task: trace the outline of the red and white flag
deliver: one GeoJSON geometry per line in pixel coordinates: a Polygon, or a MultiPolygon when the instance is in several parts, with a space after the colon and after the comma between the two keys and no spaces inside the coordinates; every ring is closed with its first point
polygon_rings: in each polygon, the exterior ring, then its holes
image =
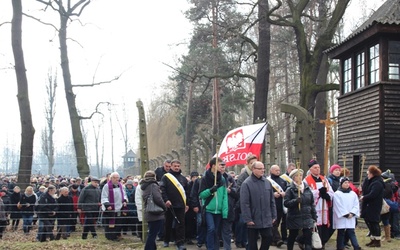
{"type": "Polygon", "coordinates": [[[237,164],[246,164],[246,159],[249,154],[253,154],[259,157],[261,151],[262,145],[264,141],[267,123],[259,123],[257,124],[240,127],[232,130],[228,132],[221,144],[218,155],[226,162],[226,166],[233,166],[237,164]]]}

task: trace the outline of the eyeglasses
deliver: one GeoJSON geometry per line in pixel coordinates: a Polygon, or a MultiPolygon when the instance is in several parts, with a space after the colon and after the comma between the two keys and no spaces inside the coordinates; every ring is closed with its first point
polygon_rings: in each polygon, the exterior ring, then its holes
{"type": "Polygon", "coordinates": [[[265,170],[265,168],[255,168],[253,169],[260,170],[265,170]]]}

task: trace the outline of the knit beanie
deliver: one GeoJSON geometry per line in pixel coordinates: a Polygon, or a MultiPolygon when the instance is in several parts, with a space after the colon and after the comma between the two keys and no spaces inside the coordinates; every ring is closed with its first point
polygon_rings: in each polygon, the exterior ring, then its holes
{"type": "Polygon", "coordinates": [[[341,170],[341,167],[337,164],[335,164],[331,166],[329,170],[329,171],[331,174],[337,169],[341,170]]]}
{"type": "Polygon", "coordinates": [[[347,177],[341,177],[340,180],[340,187],[345,181],[349,181],[351,180],[347,177]]]}

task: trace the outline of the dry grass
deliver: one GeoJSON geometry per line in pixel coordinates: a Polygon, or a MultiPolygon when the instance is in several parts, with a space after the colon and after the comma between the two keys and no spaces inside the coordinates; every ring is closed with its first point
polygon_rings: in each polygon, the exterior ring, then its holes
{"type": "MultiPolygon", "coordinates": [[[[66,240],[52,241],[45,242],[43,243],[35,241],[36,234],[36,230],[31,231],[30,235],[25,236],[20,228],[18,232],[6,231],[2,241],[0,239],[0,250],[14,250],[51,249],[58,249],[62,250],[67,249],[103,250],[108,249],[129,250],[134,249],[143,249],[143,244],[136,236],[124,235],[121,241],[117,242],[114,242],[106,240],[103,229],[97,228],[99,239],[92,239],[89,234],[88,240],[81,240],[81,229],[78,225],[78,232],[71,235],[71,237],[66,240]]],[[[360,245],[364,250],[369,248],[364,246],[370,241],[369,237],[366,237],[368,230],[361,228],[357,228],[356,233],[360,245]]],[[[396,250],[400,249],[400,240],[391,239],[391,242],[383,241],[381,249],[390,250],[396,250]]],[[[336,232],[328,243],[328,249],[336,249],[336,232]]],[[[169,248],[162,248],[162,242],[158,242],[160,249],[170,250],[175,249],[175,245],[171,243],[169,248]]],[[[189,249],[196,249],[195,245],[187,248],[189,249]]],[[[384,235],[383,230],[381,235],[384,235]]]]}
{"type": "MultiPolygon", "coordinates": [[[[368,230],[363,228],[357,228],[356,231],[357,239],[362,249],[374,249],[372,248],[366,247],[365,245],[370,242],[370,238],[366,236],[368,232],[368,230]]],[[[381,249],[390,250],[396,250],[400,249],[400,240],[392,239],[391,238],[391,242],[386,242],[388,241],[384,240],[381,242],[381,249]]],[[[329,246],[335,247],[336,245],[336,231],[334,235],[333,235],[328,243],[329,246]]],[[[381,235],[384,236],[384,232],[382,228],[381,235]]],[[[349,249],[353,249],[352,247],[349,249]]]]}
{"type": "Polygon", "coordinates": [[[20,228],[16,233],[8,230],[4,233],[3,240],[0,240],[0,250],[25,250],[40,249],[58,249],[62,250],[67,249],[103,250],[110,249],[126,250],[137,249],[143,249],[143,243],[136,237],[128,235],[122,237],[121,241],[117,242],[110,241],[105,238],[103,229],[99,228],[96,229],[98,233],[98,239],[94,239],[89,235],[88,240],[81,240],[81,229],[78,225],[78,231],[74,233],[66,240],[61,239],[56,241],[38,242],[35,240],[37,231],[36,229],[32,230],[29,235],[25,236],[20,228]]]}

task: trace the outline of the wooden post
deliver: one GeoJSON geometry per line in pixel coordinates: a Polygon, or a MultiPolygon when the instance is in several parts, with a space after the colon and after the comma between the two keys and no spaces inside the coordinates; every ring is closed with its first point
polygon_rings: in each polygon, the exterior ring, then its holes
{"type": "MultiPolygon", "coordinates": [[[[145,172],[150,169],[149,168],[148,150],[147,137],[147,132],[146,125],[145,114],[142,101],[137,101],[136,104],[138,109],[139,115],[139,126],[140,142],[139,140],[140,148],[140,155],[141,159],[140,163],[141,169],[141,176],[143,177],[145,172]]],[[[142,209],[142,242],[144,242],[147,238],[147,222],[144,215],[144,209],[142,209]]],[[[142,200],[142,204],[144,205],[144,203],[142,200]]]]}
{"type": "Polygon", "coordinates": [[[220,146],[219,142],[216,146],[216,159],[214,177],[214,186],[216,185],[217,181],[217,173],[219,170],[218,171],[219,163],[218,165],[219,153],[220,146]]]}
{"type": "Polygon", "coordinates": [[[320,120],[320,123],[324,123],[325,124],[326,132],[325,144],[324,157],[324,174],[326,175],[328,172],[328,163],[329,151],[331,140],[331,127],[336,124],[336,122],[330,119],[330,113],[328,110],[327,114],[327,118],[324,120],[320,120]]]}
{"type": "Polygon", "coordinates": [[[359,183],[360,182],[359,184],[361,187],[362,183],[362,178],[364,170],[364,166],[366,158],[366,156],[364,153],[362,156],[362,163],[360,173],[360,179],[359,183]]]}
{"type": "MultiPolygon", "coordinates": [[[[300,170],[300,164],[301,164],[299,160],[296,162],[297,168],[297,170],[300,170]]],[[[298,198],[301,198],[301,192],[299,187],[298,190],[298,198]]],[[[299,202],[298,205],[299,211],[301,211],[301,205],[299,202]]],[[[298,172],[297,174],[299,174],[298,172]]]]}

